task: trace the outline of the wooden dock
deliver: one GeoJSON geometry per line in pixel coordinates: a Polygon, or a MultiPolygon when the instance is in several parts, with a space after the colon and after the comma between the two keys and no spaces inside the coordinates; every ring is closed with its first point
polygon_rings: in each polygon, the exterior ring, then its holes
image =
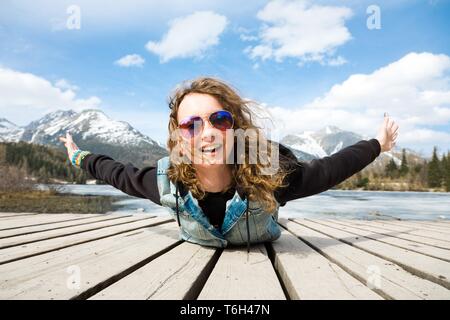
{"type": "Polygon", "coordinates": [[[220,249],[205,247],[179,240],[177,223],[169,216],[157,217],[146,214],[125,215],[111,214],[56,214],[0,213],[0,299],[221,299],[230,300],[251,299],[274,300],[297,299],[450,299],[450,221],[432,221],[281,219],[282,237],[271,243],[253,245],[248,256],[245,246],[220,249]]]}

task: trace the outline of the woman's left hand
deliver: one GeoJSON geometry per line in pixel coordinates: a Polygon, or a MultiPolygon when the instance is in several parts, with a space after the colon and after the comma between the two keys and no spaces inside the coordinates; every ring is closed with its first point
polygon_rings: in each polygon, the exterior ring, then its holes
{"type": "Polygon", "coordinates": [[[381,153],[386,151],[390,151],[396,144],[396,139],[398,135],[398,130],[399,126],[385,113],[383,122],[380,127],[376,138],[379,142],[381,147],[381,153]]]}

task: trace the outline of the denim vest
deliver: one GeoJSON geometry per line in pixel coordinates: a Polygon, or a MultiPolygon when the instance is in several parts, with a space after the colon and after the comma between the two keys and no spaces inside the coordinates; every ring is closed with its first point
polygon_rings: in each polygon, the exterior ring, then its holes
{"type": "Polygon", "coordinates": [[[170,214],[179,222],[180,230],[180,238],[186,241],[196,243],[202,245],[223,248],[229,245],[240,245],[247,244],[247,249],[250,243],[257,243],[276,240],[280,237],[281,231],[277,222],[279,205],[278,202],[274,211],[270,213],[266,212],[258,202],[254,201],[249,201],[238,186],[232,199],[226,201],[226,208],[224,220],[222,226],[218,228],[214,227],[209,221],[208,217],[204,214],[196,198],[194,198],[190,191],[179,193],[179,187],[170,181],[166,172],[170,165],[170,160],[168,156],[160,159],[157,163],[157,181],[161,204],[168,209],[170,214]]]}

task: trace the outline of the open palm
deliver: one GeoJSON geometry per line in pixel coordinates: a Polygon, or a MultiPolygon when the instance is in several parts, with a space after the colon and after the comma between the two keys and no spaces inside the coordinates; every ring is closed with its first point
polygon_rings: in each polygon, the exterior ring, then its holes
{"type": "Polygon", "coordinates": [[[68,152],[69,159],[72,159],[72,156],[75,151],[79,150],[78,146],[74,143],[73,139],[71,134],[67,132],[65,138],[63,137],[59,137],[59,140],[65,143],[66,144],[64,144],[67,149],[67,154],[68,152]]]}
{"type": "Polygon", "coordinates": [[[376,138],[379,142],[381,147],[381,152],[390,151],[395,145],[398,134],[398,130],[399,126],[385,113],[383,122],[380,127],[376,138]]]}

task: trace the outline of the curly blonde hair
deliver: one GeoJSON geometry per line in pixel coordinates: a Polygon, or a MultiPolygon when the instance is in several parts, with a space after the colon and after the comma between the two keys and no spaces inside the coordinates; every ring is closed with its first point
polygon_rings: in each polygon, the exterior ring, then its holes
{"type": "MultiPolygon", "coordinates": [[[[262,141],[268,142],[259,127],[254,124],[252,106],[256,106],[255,102],[251,100],[242,99],[238,94],[236,90],[222,80],[210,77],[202,77],[186,81],[176,88],[169,97],[170,118],[168,127],[169,131],[168,145],[170,155],[180,142],[173,138],[173,133],[178,127],[177,113],[180,105],[185,96],[191,93],[207,94],[215,97],[222,107],[233,115],[234,121],[234,125],[233,129],[255,129],[258,135],[258,139],[265,139],[262,141]]],[[[259,201],[266,212],[273,212],[276,207],[276,201],[274,195],[275,189],[286,186],[283,182],[288,172],[285,170],[279,170],[274,174],[270,175],[261,173],[266,167],[259,163],[254,164],[249,162],[249,155],[253,152],[259,152],[257,148],[253,149],[254,144],[248,142],[248,137],[245,137],[246,141],[245,146],[245,155],[240,157],[245,160],[238,164],[236,163],[230,164],[234,183],[230,188],[234,186],[239,185],[251,201],[259,201]]],[[[199,181],[196,177],[196,171],[194,166],[190,163],[176,163],[171,162],[168,172],[169,179],[174,182],[179,181],[190,190],[194,197],[198,199],[203,199],[206,193],[202,188],[199,181]]],[[[272,151],[271,143],[267,143],[267,153],[270,155],[272,151]]],[[[236,152],[236,138],[235,136],[233,152],[236,152]]],[[[279,160],[283,160],[281,154],[279,160]]]]}

